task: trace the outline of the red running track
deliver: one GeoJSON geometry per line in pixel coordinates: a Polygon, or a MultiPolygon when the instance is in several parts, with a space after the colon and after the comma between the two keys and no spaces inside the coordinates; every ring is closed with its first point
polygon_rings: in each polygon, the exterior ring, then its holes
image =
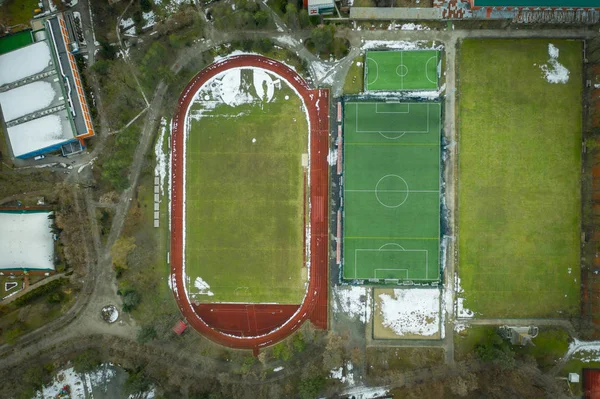
{"type": "Polygon", "coordinates": [[[308,319],[318,328],[327,329],[328,279],[328,168],[327,158],[329,147],[329,91],[322,89],[314,90],[294,71],[283,63],[261,56],[241,55],[228,58],[210,65],[198,73],[188,84],[181,94],[178,106],[172,122],[172,156],[171,251],[171,282],[177,303],[188,324],[213,341],[226,346],[241,349],[253,349],[256,353],[260,348],[275,344],[299,328],[308,319]],[[196,93],[207,81],[225,70],[239,67],[259,67],[279,75],[292,85],[302,98],[309,116],[310,138],[310,197],[311,201],[310,222],[311,235],[310,246],[310,270],[308,291],[302,303],[293,314],[289,305],[212,304],[194,305],[185,293],[183,277],[183,255],[184,163],[185,159],[184,148],[186,115],[196,93]],[[270,318],[268,312],[276,313],[270,318]]]}

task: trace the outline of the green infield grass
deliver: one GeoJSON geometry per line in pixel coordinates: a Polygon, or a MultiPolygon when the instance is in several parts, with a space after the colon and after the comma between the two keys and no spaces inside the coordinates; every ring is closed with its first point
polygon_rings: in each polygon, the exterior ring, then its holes
{"type": "Polygon", "coordinates": [[[261,70],[242,69],[230,71],[206,84],[201,90],[189,113],[190,130],[186,145],[186,207],[185,268],[188,293],[193,300],[204,302],[240,302],[293,304],[300,303],[304,295],[307,270],[303,263],[305,236],[305,171],[302,160],[308,149],[308,127],[301,100],[287,84],[276,76],[261,70]]]}
{"type": "Polygon", "coordinates": [[[343,249],[344,257],[343,278],[352,280],[405,281],[435,281],[439,279],[440,197],[440,127],[441,107],[439,103],[400,103],[346,102],[344,112],[344,235],[343,249]]]}
{"type": "Polygon", "coordinates": [[[366,57],[365,86],[365,91],[425,90],[433,90],[438,88],[438,73],[439,51],[435,50],[416,50],[414,51],[367,51],[366,57]]]}
{"type": "Polygon", "coordinates": [[[465,40],[461,46],[459,64],[459,197],[459,276],[466,307],[482,317],[506,317],[515,318],[538,317],[570,317],[578,313],[580,293],[581,160],[582,120],[581,92],[582,46],[581,41],[547,40],[465,40]],[[542,67],[560,72],[563,66],[570,72],[565,84],[546,81],[542,67]],[[554,49],[558,49],[558,57],[551,59],[554,49]]]}

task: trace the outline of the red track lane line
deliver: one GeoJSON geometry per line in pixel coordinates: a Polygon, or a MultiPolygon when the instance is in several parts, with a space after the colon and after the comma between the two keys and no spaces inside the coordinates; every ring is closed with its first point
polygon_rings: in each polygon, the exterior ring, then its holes
{"type": "Polygon", "coordinates": [[[317,220],[311,212],[311,265],[308,292],[297,313],[280,327],[261,336],[247,337],[230,336],[214,329],[198,316],[185,292],[183,277],[183,171],[185,154],[183,154],[184,134],[184,127],[187,111],[195,95],[202,85],[218,74],[229,69],[239,67],[259,67],[273,72],[284,78],[293,86],[303,99],[309,115],[311,140],[311,176],[310,181],[311,203],[316,196],[322,197],[325,204],[328,204],[328,172],[326,160],[328,150],[329,92],[325,90],[311,90],[307,83],[294,71],[280,62],[261,56],[240,55],[228,58],[210,65],[198,73],[188,84],[180,96],[178,107],[172,122],[172,185],[171,224],[172,228],[171,243],[171,278],[174,294],[179,307],[188,324],[208,338],[222,345],[242,349],[253,349],[256,355],[259,348],[272,345],[288,336],[293,332],[318,309],[316,320],[312,319],[318,328],[327,328],[327,311],[323,312],[323,307],[327,307],[328,241],[328,212],[317,220]]]}

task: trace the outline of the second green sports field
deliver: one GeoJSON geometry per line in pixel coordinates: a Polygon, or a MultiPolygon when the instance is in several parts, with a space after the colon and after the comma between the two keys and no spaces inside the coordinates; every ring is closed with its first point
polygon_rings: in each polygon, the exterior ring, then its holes
{"type": "Polygon", "coordinates": [[[350,280],[405,281],[426,282],[439,280],[440,198],[440,127],[441,107],[439,103],[403,103],[347,102],[344,109],[344,228],[343,254],[344,258],[343,277],[350,280]]]}
{"type": "Polygon", "coordinates": [[[459,208],[459,275],[466,307],[482,317],[566,317],[579,311],[580,283],[581,175],[581,135],[582,43],[577,41],[553,40],[467,40],[462,43],[460,58],[459,208]],[[543,69],[560,71],[568,79],[558,83],[548,82],[543,69]]]}
{"type": "Polygon", "coordinates": [[[412,51],[369,51],[366,53],[365,82],[365,91],[371,91],[421,90],[434,90],[438,88],[438,73],[439,51],[435,50],[416,50],[412,51]]]}

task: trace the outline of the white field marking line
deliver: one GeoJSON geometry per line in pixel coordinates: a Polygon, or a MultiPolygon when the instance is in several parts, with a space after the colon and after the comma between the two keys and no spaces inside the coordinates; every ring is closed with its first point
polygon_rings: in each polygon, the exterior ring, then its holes
{"type": "Polygon", "coordinates": [[[395,193],[400,193],[404,192],[415,193],[439,193],[439,190],[362,190],[348,189],[350,190],[345,190],[345,192],[375,192],[388,193],[386,192],[395,193]]]}
{"type": "Polygon", "coordinates": [[[429,77],[428,71],[428,67],[429,63],[432,59],[435,61],[437,66],[437,57],[435,56],[431,56],[426,63],[425,70],[425,74],[430,83],[437,84],[437,81],[433,80],[429,77]]]}
{"type": "MultiPolygon", "coordinates": [[[[397,112],[383,111],[379,111],[378,108],[379,105],[388,104],[390,104],[391,103],[385,102],[387,103],[375,103],[375,113],[378,114],[409,114],[410,112],[410,103],[407,103],[407,111],[405,112],[400,112],[402,111],[397,112]]],[[[392,102],[391,104],[404,104],[406,103],[396,102],[392,102]]]]}
{"type": "MultiPolygon", "coordinates": [[[[425,278],[412,278],[412,280],[427,280],[428,272],[428,249],[418,250],[414,249],[410,250],[402,249],[379,249],[355,249],[355,273],[354,278],[367,279],[372,277],[358,277],[357,268],[358,261],[357,260],[358,252],[379,252],[383,251],[388,252],[425,252],[425,278]]],[[[408,270],[406,269],[386,269],[389,270],[408,270]]],[[[387,243],[383,246],[388,245],[387,243]]],[[[379,270],[384,270],[383,268],[379,270]]],[[[408,280],[408,273],[407,278],[408,280]]]]}
{"type": "Polygon", "coordinates": [[[401,137],[389,138],[382,134],[385,133],[398,133],[402,135],[409,133],[427,134],[430,133],[430,107],[431,103],[420,103],[423,105],[427,105],[427,130],[423,131],[409,131],[387,130],[370,131],[368,130],[359,130],[358,127],[359,120],[358,115],[358,104],[360,103],[355,103],[355,133],[378,133],[388,139],[395,139],[401,137]]]}
{"type": "Polygon", "coordinates": [[[395,73],[403,79],[404,76],[408,75],[409,71],[409,68],[405,65],[403,64],[399,64],[396,68],[395,73]],[[403,73],[402,74],[399,72],[399,68],[404,68],[404,70],[402,69],[400,69],[403,73]]]}
{"type": "Polygon", "coordinates": [[[388,243],[387,243],[383,245],[378,249],[381,250],[385,247],[389,245],[390,246],[396,246],[400,248],[402,249],[400,250],[404,250],[406,249],[399,244],[390,242],[388,243]]]}
{"type": "Polygon", "coordinates": [[[389,208],[396,208],[404,204],[408,199],[410,191],[408,184],[405,179],[398,175],[394,174],[387,174],[380,178],[376,184],[375,189],[375,196],[379,203],[383,206],[389,208]],[[379,192],[378,187],[381,182],[382,181],[386,178],[388,178],[389,177],[394,177],[400,179],[406,187],[406,191],[405,189],[404,191],[406,194],[405,198],[398,204],[393,206],[385,204],[380,200],[378,192],[379,192]]]}
{"type": "Polygon", "coordinates": [[[373,84],[378,80],[378,62],[373,59],[369,57],[368,56],[366,60],[367,68],[367,79],[369,76],[369,72],[368,61],[370,60],[374,62],[376,67],[376,75],[375,80],[371,81],[367,81],[367,90],[369,90],[369,88],[368,87],[373,84]]]}

